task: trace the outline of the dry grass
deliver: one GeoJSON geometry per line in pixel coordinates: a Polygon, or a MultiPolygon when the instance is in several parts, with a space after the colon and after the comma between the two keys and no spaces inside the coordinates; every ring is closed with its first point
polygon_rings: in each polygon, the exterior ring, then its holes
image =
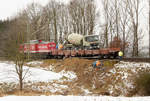
{"type": "Polygon", "coordinates": [[[29,90],[21,90],[23,91],[17,90],[13,90],[15,91],[9,92],[6,94],[11,95],[24,96],[38,96],[42,95],[42,92],[35,91],[29,90]]]}
{"type": "Polygon", "coordinates": [[[44,63],[39,66],[43,67],[47,67],[47,66],[56,64],[62,61],[63,60],[51,59],[46,59],[48,60],[44,60],[43,62],[44,63]]]}
{"type": "MultiPolygon", "coordinates": [[[[14,90],[6,93],[0,93],[0,97],[5,96],[11,95],[22,96],[39,96],[43,94],[42,92],[34,91],[30,90],[32,91],[26,90],[21,90],[23,91],[18,90],[14,90]]],[[[49,95],[50,95],[50,94],[49,93],[49,95]]]]}
{"type": "MultiPolygon", "coordinates": [[[[78,79],[75,80],[71,82],[67,82],[67,81],[61,83],[57,81],[54,81],[55,84],[67,85],[69,87],[66,89],[62,89],[62,92],[57,92],[53,93],[49,92],[42,92],[34,90],[34,91],[29,88],[31,88],[30,86],[26,87],[29,90],[23,90],[21,93],[19,90],[15,90],[11,92],[8,93],[8,94],[20,96],[22,95],[25,96],[32,96],[37,95],[35,96],[42,95],[80,95],[85,95],[84,91],[80,88],[82,87],[89,90],[91,92],[93,92],[93,94],[100,95],[109,95],[108,86],[106,85],[112,84],[112,81],[115,80],[115,75],[110,75],[113,77],[109,77],[105,75],[107,73],[112,69],[117,62],[118,61],[103,60],[104,66],[103,65],[104,71],[100,69],[97,70],[92,67],[92,63],[97,60],[92,60],[76,58],[66,58],[68,59],[61,60],[51,59],[43,60],[43,63],[39,65],[44,68],[49,68],[50,64],[54,66],[54,70],[55,72],[59,72],[63,70],[67,71],[71,71],[75,72],[78,78],[78,79]],[[93,88],[93,85],[95,85],[95,88],[93,88]],[[100,81],[103,80],[104,82],[100,81]]],[[[38,87],[43,86],[47,87],[48,86],[53,85],[48,83],[42,82],[40,82],[32,85],[32,86],[38,87]]],[[[62,80],[66,80],[67,79],[66,77],[62,77],[62,80]]]]}
{"type": "Polygon", "coordinates": [[[150,96],[150,71],[144,71],[137,74],[140,74],[135,77],[136,90],[139,94],[140,95],[150,96]]]}
{"type": "MultiPolygon", "coordinates": [[[[97,70],[92,67],[92,63],[96,60],[81,59],[77,58],[68,58],[66,59],[62,61],[61,61],[55,65],[55,72],[60,72],[62,70],[68,71],[72,71],[75,72],[78,78],[77,80],[73,82],[69,84],[68,83],[69,87],[70,88],[72,84],[72,83],[74,84],[78,84],[74,87],[78,87],[84,86],[84,88],[89,90],[94,93],[95,91],[95,94],[98,94],[99,91],[99,94],[109,95],[108,93],[108,89],[97,89],[103,87],[105,86],[103,85],[108,85],[108,81],[110,84],[112,80],[106,78],[108,77],[105,77],[104,80],[105,82],[98,81],[102,78],[101,77],[105,76],[105,73],[109,72],[110,68],[111,70],[117,62],[117,61],[114,60],[114,61],[103,60],[104,66],[101,68],[104,68],[104,71],[100,69],[97,70]],[[93,85],[95,85],[95,88],[92,88],[93,85]]],[[[75,94],[75,92],[77,92],[82,95],[83,94],[82,90],[80,90],[77,88],[75,89],[77,90],[72,90],[71,94],[75,94]]],[[[67,93],[70,94],[70,92],[67,93]]],[[[107,88],[106,86],[105,88],[107,88]]]]}

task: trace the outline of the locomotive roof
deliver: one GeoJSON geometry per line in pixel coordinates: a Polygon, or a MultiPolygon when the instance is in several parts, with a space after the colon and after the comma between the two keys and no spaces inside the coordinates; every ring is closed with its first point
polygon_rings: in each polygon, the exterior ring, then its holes
{"type": "Polygon", "coordinates": [[[45,42],[45,44],[50,42],[48,41],[43,41],[39,42],[39,40],[30,40],[30,42],[24,44],[37,44],[41,43],[44,44],[45,42]]]}

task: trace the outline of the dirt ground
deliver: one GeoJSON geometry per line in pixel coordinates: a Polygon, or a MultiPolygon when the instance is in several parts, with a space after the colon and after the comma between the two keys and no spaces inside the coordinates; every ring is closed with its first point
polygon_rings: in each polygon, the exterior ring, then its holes
{"type": "MultiPolygon", "coordinates": [[[[118,72],[114,73],[113,74],[114,65],[119,63],[119,61],[117,60],[110,60],[104,59],[106,60],[100,60],[103,64],[103,66],[101,68],[97,69],[98,68],[93,68],[92,63],[96,61],[96,60],[83,59],[79,58],[68,58],[61,60],[53,59],[42,60],[38,61],[42,63],[38,64],[26,64],[27,66],[36,68],[41,67],[44,69],[49,70],[50,66],[51,67],[53,68],[49,71],[60,72],[63,70],[66,71],[73,71],[76,75],[78,77],[74,80],[70,81],[66,81],[62,82],[56,81],[53,83],[62,85],[66,85],[69,87],[66,89],[61,89],[61,92],[56,92],[54,93],[45,91],[43,92],[39,91],[31,90],[31,87],[24,87],[28,89],[21,91],[23,92],[16,91],[10,92],[10,94],[19,95],[42,95],[40,94],[47,95],[76,95],[74,96],[80,95],[78,96],[84,95],[82,96],[94,95],[98,96],[101,95],[120,96],[120,95],[127,96],[133,96],[131,95],[125,91],[124,92],[124,87],[126,87],[123,83],[122,76],[123,78],[124,74],[121,74],[120,70],[118,70],[114,69],[118,72]]],[[[36,87],[39,86],[45,86],[45,87],[53,85],[50,83],[38,83],[37,84],[33,84],[31,85],[36,87]]]]}
{"type": "Polygon", "coordinates": [[[82,95],[83,93],[81,89],[80,89],[81,87],[87,89],[91,92],[92,92],[92,96],[93,94],[98,95],[110,95],[108,90],[107,87],[103,87],[108,83],[111,84],[111,80],[109,80],[113,78],[107,78],[106,76],[105,80],[103,79],[106,82],[100,81],[102,80],[101,78],[105,76],[105,74],[109,72],[109,70],[113,68],[114,66],[118,61],[116,60],[101,60],[102,63],[103,61],[104,66],[102,68],[98,69],[92,67],[92,63],[97,60],[92,60],[76,58],[66,58],[68,59],[60,60],[45,60],[41,66],[41,67],[45,67],[45,68],[49,65],[53,65],[55,67],[54,70],[55,72],[59,72],[63,70],[67,71],[71,71],[75,72],[78,78],[78,79],[72,82],[66,83],[69,86],[70,90],[69,88],[66,92],[65,90],[65,95],[82,95]]]}

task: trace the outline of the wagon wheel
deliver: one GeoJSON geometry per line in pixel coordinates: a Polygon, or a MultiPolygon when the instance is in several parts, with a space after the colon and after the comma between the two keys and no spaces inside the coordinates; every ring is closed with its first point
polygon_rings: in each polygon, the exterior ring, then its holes
{"type": "Polygon", "coordinates": [[[105,59],[108,59],[110,57],[108,56],[110,55],[107,54],[103,55],[104,60],[105,59]]]}

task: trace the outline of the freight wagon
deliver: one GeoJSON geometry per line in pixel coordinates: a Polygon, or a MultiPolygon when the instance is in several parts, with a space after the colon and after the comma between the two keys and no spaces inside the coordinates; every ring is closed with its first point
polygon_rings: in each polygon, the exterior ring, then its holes
{"type": "Polygon", "coordinates": [[[35,57],[40,56],[42,58],[56,58],[73,57],[91,57],[108,58],[116,58],[118,57],[118,53],[120,50],[120,48],[105,48],[89,49],[77,49],[79,50],[75,49],[61,48],[62,49],[56,48],[56,44],[53,42],[47,42],[39,40],[33,40],[28,43],[24,43],[26,44],[21,45],[22,50],[23,48],[24,53],[28,54],[28,53],[32,56],[37,56],[35,57]]]}

